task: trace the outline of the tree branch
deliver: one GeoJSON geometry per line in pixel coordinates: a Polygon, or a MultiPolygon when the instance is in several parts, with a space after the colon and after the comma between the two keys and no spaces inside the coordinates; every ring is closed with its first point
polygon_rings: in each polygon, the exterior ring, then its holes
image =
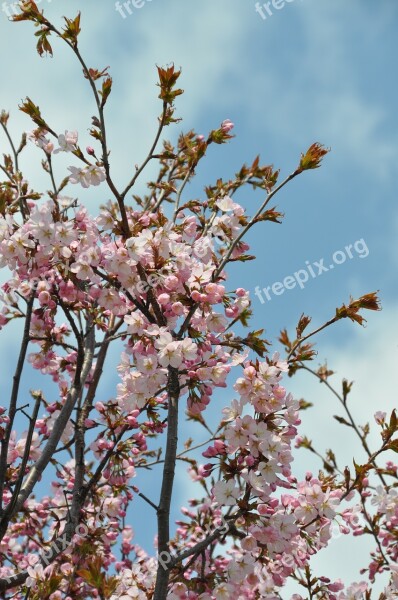
{"type": "MultiPolygon", "coordinates": [[[[170,366],[168,368],[168,381],[167,388],[169,400],[167,428],[167,437],[165,459],[159,505],[157,510],[158,532],[158,552],[161,557],[161,552],[169,552],[170,526],[170,510],[174,479],[176,462],[178,435],[178,403],[180,392],[178,370],[170,366]]],[[[169,570],[164,568],[162,564],[158,562],[157,576],[154,596],[153,600],[166,600],[169,580],[169,570]]]]}
{"type": "Polygon", "coordinates": [[[36,286],[35,286],[28,301],[25,319],[25,323],[20,352],[15,373],[13,379],[13,385],[11,395],[9,411],[9,422],[7,426],[5,435],[1,443],[0,468],[0,514],[2,519],[3,511],[2,507],[4,487],[7,467],[7,460],[9,444],[17,407],[19,388],[29,342],[29,334],[33,308],[36,291],[36,286]]]}
{"type": "MultiPolygon", "coordinates": [[[[30,471],[20,492],[13,511],[8,517],[11,518],[15,513],[19,511],[37,483],[52,457],[72,412],[76,402],[83,388],[92,366],[94,351],[95,336],[93,326],[90,326],[85,340],[84,357],[82,367],[77,369],[74,383],[68,394],[64,405],[55,423],[48,441],[40,457],[30,471]]],[[[3,532],[4,527],[1,523],[0,531],[1,537],[5,534],[3,532]]]]}
{"type": "Polygon", "coordinates": [[[133,187],[136,181],[148,163],[153,157],[153,154],[160,138],[161,133],[164,127],[165,122],[167,114],[167,102],[163,101],[163,109],[158,130],[155,139],[149,152],[146,158],[142,164],[137,170],[135,174],[132,179],[120,195],[122,199],[124,199],[129,190],[133,187]]]}

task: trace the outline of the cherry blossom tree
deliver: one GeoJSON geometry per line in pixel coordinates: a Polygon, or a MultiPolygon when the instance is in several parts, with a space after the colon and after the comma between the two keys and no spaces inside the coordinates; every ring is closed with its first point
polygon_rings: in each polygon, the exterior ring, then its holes
{"type": "Polygon", "coordinates": [[[4,331],[12,320],[24,323],[8,406],[0,407],[0,589],[5,599],[58,600],[198,599],[202,600],[282,598],[286,582],[293,578],[304,591],[292,598],[345,600],[371,597],[372,585],[379,574],[387,571],[391,580],[379,599],[396,597],[398,588],[398,516],[397,467],[390,458],[398,448],[396,415],[378,411],[374,417],[382,438],[378,449],[368,447],[369,426],[356,424],[348,404],[351,384],[344,379],[341,393],[331,386],[328,366],[309,367],[316,354],[310,338],[343,318],[363,324],[362,311],[380,309],[376,292],[345,303],[321,326],[309,332],[310,318],[302,314],[292,336],[284,329],[279,337],[287,356],[272,353],[262,331],[250,330],[251,302],[246,289],[227,290],[227,276],[232,263],[252,260],[246,236],[252,228],[280,222],[282,215],[273,204],[274,195],[303,172],[318,168],[328,150],[316,142],[304,153],[291,173],[282,179],[273,165],[261,165],[258,157],[226,181],[220,179],[205,188],[201,200],[189,199],[187,187],[210,146],[230,142],[234,123],[227,119],[205,137],[191,130],[180,135],[175,145],[163,139],[164,130],[177,122],[175,101],[182,92],[178,87],[180,72],[172,65],[158,69],[161,110],[157,134],[144,162],[127,177],[124,189],[117,188],[112,173],[104,112],[113,86],[108,70],[88,67],[79,50],[80,14],[56,27],[32,1],[24,2],[12,21],[30,21],[36,28],[38,55],[51,54],[54,37],[67,45],[75,57],[92,92],[96,112],[90,130],[94,145],[81,149],[77,131],[58,132],[29,97],[19,107],[35,124],[16,144],[8,131],[9,113],[1,111],[0,124],[9,147],[0,166],[4,180],[0,184],[0,265],[8,275],[1,289],[0,326],[4,331]],[[360,439],[367,456],[366,464],[338,465],[332,449],[323,456],[300,428],[300,413],[311,405],[295,399],[285,379],[300,370],[308,371],[331,390],[345,411],[337,420],[360,439]],[[313,572],[310,558],[329,545],[336,527],[341,535],[370,536],[374,544],[365,578],[348,586],[313,572]],[[200,487],[202,495],[192,499],[174,528],[170,516],[176,468],[179,464],[200,487]],[[149,504],[158,527],[153,553],[148,555],[134,538],[133,526],[143,502],[149,504]],[[23,175],[23,149],[34,143],[52,189],[36,192],[23,175]],[[294,474],[293,448],[303,447],[319,455],[323,469],[300,480],[294,474]],[[27,363],[56,386],[57,393],[31,389],[31,403],[20,392],[27,363]],[[110,348],[121,349],[114,397],[105,399],[100,389],[110,348]],[[212,429],[205,420],[219,388],[229,387],[231,402],[221,413],[218,426],[212,429]],[[96,185],[100,199],[112,195],[92,216],[73,192],[96,185]],[[208,431],[208,441],[195,447],[191,438],[181,444],[183,416],[208,431]],[[261,191],[263,198],[251,215],[235,199],[247,187],[261,191]],[[148,183],[146,195],[136,194],[136,183],[149,163],[158,162],[158,178],[148,183]],[[153,468],[162,475],[150,498],[140,490],[140,474],[153,468]],[[63,181],[57,181],[52,167],[59,153],[66,153],[72,163],[63,181]]]}

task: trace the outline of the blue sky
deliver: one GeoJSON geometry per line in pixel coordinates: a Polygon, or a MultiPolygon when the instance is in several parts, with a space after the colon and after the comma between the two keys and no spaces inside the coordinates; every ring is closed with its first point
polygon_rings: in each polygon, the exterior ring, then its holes
{"type": "MultiPolygon", "coordinates": [[[[160,107],[156,87],[156,66],[173,62],[183,70],[181,84],[186,93],[177,100],[177,113],[184,121],[165,133],[173,139],[183,129],[205,134],[227,117],[234,121],[236,137],[228,146],[212,148],[198,169],[196,182],[186,191],[187,197],[202,197],[204,185],[230,176],[259,153],[264,164],[273,163],[285,176],[295,168],[301,152],[316,140],[332,148],[321,169],[303,174],[274,198],[278,209],[286,214],[282,225],[265,224],[251,231],[248,241],[259,260],[231,267],[231,287],[242,286],[252,291],[268,286],[321,259],[330,266],[332,254],[363,238],[370,254],[362,259],[357,255],[306,283],[305,287],[288,290],[263,304],[253,294],[254,328],[265,328],[268,339],[275,340],[282,326],[292,331],[302,311],[312,316],[314,326],[318,326],[349,298],[379,289],[384,312],[369,315],[366,330],[344,321],[318,337],[319,363],[326,358],[339,376],[354,380],[353,409],[363,422],[372,418],[374,410],[396,406],[398,219],[396,188],[398,164],[397,86],[396,71],[398,4],[393,0],[375,3],[369,0],[292,0],[262,20],[252,0],[205,0],[196,3],[182,0],[147,0],[123,19],[112,2],[85,1],[82,11],[81,50],[91,67],[109,67],[115,83],[107,111],[112,170],[118,183],[127,182],[133,166],[143,159],[152,140],[160,107]]],[[[89,89],[72,54],[54,40],[54,59],[40,59],[34,51],[34,39],[31,24],[10,24],[4,12],[0,14],[0,44],[2,60],[0,107],[12,111],[11,129],[16,133],[31,128],[28,118],[15,108],[27,94],[35,101],[55,130],[79,129],[82,147],[91,141],[87,132],[94,109],[89,89]]],[[[318,443],[318,449],[337,445],[347,464],[355,450],[361,458],[359,447],[347,438],[347,431],[331,423],[330,416],[338,412],[332,398],[305,376],[286,382],[293,393],[315,403],[314,410],[303,416],[303,431],[318,443]]],[[[357,565],[344,559],[344,551],[361,555],[360,544],[350,545],[345,541],[321,563],[324,572],[350,580],[357,579],[357,565]]],[[[50,17],[73,16],[83,3],[42,0],[39,4],[50,17]]],[[[47,189],[48,183],[38,167],[41,156],[29,149],[23,168],[38,189],[47,189]]],[[[0,335],[0,346],[7,374],[14,365],[16,348],[14,329],[0,335]]],[[[108,197],[103,187],[81,196],[91,210],[108,197]]],[[[253,212],[262,196],[248,189],[238,199],[253,212]]],[[[188,484],[185,473],[180,472],[176,494],[184,498],[188,484]]],[[[297,467],[302,471],[319,466],[300,453],[297,467]]],[[[136,528],[144,545],[150,547],[150,526],[136,528]]],[[[115,382],[111,364],[104,394],[112,395],[115,382]]],[[[225,391],[219,395],[220,409],[233,397],[225,391]]],[[[138,184],[141,191],[154,171],[149,170],[138,184]]],[[[65,174],[62,158],[55,167],[59,177],[65,174]]],[[[0,381],[3,391],[8,390],[5,374],[0,381]]]]}

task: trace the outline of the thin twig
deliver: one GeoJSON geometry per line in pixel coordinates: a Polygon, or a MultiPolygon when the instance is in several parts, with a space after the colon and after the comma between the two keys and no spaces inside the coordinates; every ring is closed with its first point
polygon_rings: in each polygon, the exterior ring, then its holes
{"type": "Polygon", "coordinates": [[[246,226],[242,230],[232,243],[225,256],[218,267],[215,271],[213,275],[213,281],[217,278],[224,268],[237,245],[251,227],[255,224],[257,219],[263,211],[274,195],[280,191],[285,185],[298,175],[297,170],[288,176],[283,182],[268,194],[265,200],[246,226]]]}
{"type": "Polygon", "coordinates": [[[155,504],[144,494],[140,492],[138,492],[138,496],[144,499],[151,507],[155,509],[157,512],[159,507],[155,504]]]}
{"type": "Polygon", "coordinates": [[[38,414],[42,400],[42,394],[38,393],[36,397],[35,405],[33,411],[30,421],[29,428],[26,439],[24,452],[21,464],[17,481],[13,492],[12,497],[6,511],[8,513],[12,513],[14,507],[17,500],[18,495],[20,491],[25,473],[25,471],[29,458],[35,425],[37,420],[38,414]]]}
{"type": "Polygon", "coordinates": [[[304,342],[321,331],[338,321],[339,319],[338,317],[334,317],[331,319],[315,330],[314,330],[305,336],[297,340],[296,342],[290,351],[287,357],[287,361],[290,361],[289,360],[294,353],[297,348],[304,342]]]}
{"type": "Polygon", "coordinates": [[[328,389],[334,394],[342,405],[349,419],[351,425],[357,435],[361,441],[363,447],[368,457],[375,468],[377,474],[384,486],[387,486],[387,483],[381,473],[379,473],[379,468],[374,459],[375,455],[371,451],[364,437],[359,430],[351,413],[344,398],[337,392],[325,378],[321,376],[315,371],[305,365],[301,362],[300,368],[304,369],[316,377],[317,377],[320,382],[325,384],[328,389]]]}
{"type": "Polygon", "coordinates": [[[165,122],[167,114],[167,102],[163,101],[163,108],[162,115],[160,119],[158,130],[154,141],[148,154],[146,158],[142,164],[137,170],[135,174],[124,190],[120,195],[122,199],[124,199],[129,190],[133,187],[135,183],[139,176],[145,168],[148,163],[153,157],[153,155],[161,135],[165,122]]]}

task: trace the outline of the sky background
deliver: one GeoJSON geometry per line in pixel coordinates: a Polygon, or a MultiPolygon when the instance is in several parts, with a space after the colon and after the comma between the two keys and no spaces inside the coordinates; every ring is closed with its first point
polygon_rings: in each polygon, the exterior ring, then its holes
{"type": "MultiPolygon", "coordinates": [[[[396,71],[398,4],[393,0],[292,0],[263,20],[252,0],[203,0],[195,3],[185,0],[146,0],[141,8],[121,16],[111,1],[42,0],[39,4],[55,22],[82,9],[81,51],[89,66],[102,68],[108,65],[115,84],[106,110],[112,171],[121,188],[129,179],[133,166],[145,157],[155,134],[159,109],[156,66],[173,62],[182,69],[181,85],[186,93],[176,101],[177,115],[184,120],[165,134],[173,140],[183,130],[193,129],[205,135],[227,117],[235,123],[235,138],[229,145],[212,147],[198,168],[196,182],[185,190],[186,197],[203,198],[203,186],[230,177],[259,153],[263,164],[274,164],[284,177],[296,168],[301,153],[317,140],[332,149],[321,169],[302,174],[274,198],[276,206],[286,215],[282,224],[261,224],[251,231],[247,241],[258,260],[230,267],[230,289],[241,286],[251,290],[254,311],[253,328],[263,328],[278,350],[277,335],[282,326],[293,332],[301,312],[312,316],[315,328],[333,315],[336,307],[354,297],[379,289],[383,312],[369,314],[366,329],[345,320],[318,336],[316,366],[327,358],[337,386],[342,377],[355,381],[351,401],[354,414],[364,423],[379,409],[390,411],[397,403],[397,317],[398,209],[396,199],[397,163],[397,88],[396,71]],[[296,288],[262,303],[254,294],[255,287],[264,288],[323,258],[328,266],[334,253],[361,239],[369,252],[363,259],[353,249],[353,258],[296,288]]],[[[79,130],[81,147],[92,142],[88,132],[94,107],[89,88],[71,51],[54,39],[54,59],[40,59],[35,52],[32,24],[10,24],[5,12],[13,13],[9,3],[0,14],[0,48],[2,57],[0,107],[11,111],[10,126],[15,135],[32,128],[28,118],[16,109],[21,100],[30,95],[54,130],[79,130]]],[[[340,412],[332,396],[305,373],[285,383],[295,396],[313,402],[314,408],[303,414],[302,432],[310,437],[319,451],[332,446],[345,467],[355,453],[357,463],[364,459],[361,449],[346,430],[330,418],[340,412]]],[[[360,538],[349,542],[345,538],[333,541],[329,549],[315,560],[321,574],[350,581],[361,579],[357,571],[367,563],[367,547],[360,538]]],[[[0,340],[2,357],[1,394],[9,394],[9,375],[16,362],[18,326],[3,330],[0,340]]],[[[40,167],[41,154],[30,148],[22,162],[23,171],[37,189],[46,190],[50,186],[40,167]]],[[[138,541],[150,550],[155,527],[149,507],[136,502],[140,522],[133,521],[138,541]]],[[[183,470],[178,471],[175,504],[185,503],[194,489],[183,470]]],[[[104,187],[79,195],[92,212],[108,197],[104,187]]],[[[252,214],[263,196],[248,189],[237,198],[252,214]]],[[[104,398],[114,395],[116,351],[109,360],[104,398]]],[[[301,450],[296,461],[299,475],[320,465],[301,450]]],[[[215,415],[235,397],[230,390],[214,395],[215,415]]],[[[61,156],[55,166],[58,178],[64,177],[68,162],[61,156]]],[[[28,372],[25,388],[42,385],[37,375],[28,372]]],[[[158,481],[158,473],[142,486],[148,496],[158,481]]],[[[188,426],[180,441],[190,434],[199,442],[203,433],[188,426]]],[[[138,194],[155,171],[151,167],[137,185],[138,194]]],[[[376,432],[370,439],[376,449],[379,440],[376,432]]],[[[0,138],[0,151],[6,150],[4,139],[0,138]]]]}

